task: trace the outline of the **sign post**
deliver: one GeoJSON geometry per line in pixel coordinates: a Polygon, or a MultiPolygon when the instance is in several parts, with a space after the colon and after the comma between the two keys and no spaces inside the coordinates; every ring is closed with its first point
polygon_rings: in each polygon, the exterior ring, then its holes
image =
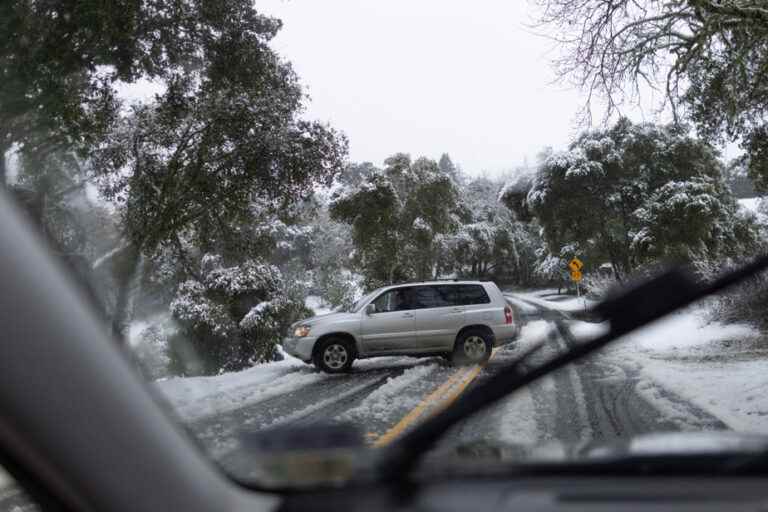
{"type": "Polygon", "coordinates": [[[577,297],[580,297],[580,289],[579,284],[583,277],[581,270],[583,267],[583,262],[576,257],[575,257],[567,264],[570,270],[570,274],[572,281],[576,283],[577,297]]]}

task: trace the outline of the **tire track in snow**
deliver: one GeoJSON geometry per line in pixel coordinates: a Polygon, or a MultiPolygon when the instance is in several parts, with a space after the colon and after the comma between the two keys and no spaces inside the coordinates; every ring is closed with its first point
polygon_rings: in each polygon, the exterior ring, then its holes
{"type": "MultiPolygon", "coordinates": [[[[433,359],[413,359],[409,360],[391,358],[382,360],[382,364],[372,361],[347,374],[329,375],[307,368],[299,367],[298,371],[280,378],[273,382],[277,386],[266,385],[266,389],[258,389],[259,399],[250,400],[238,408],[224,410],[191,423],[188,427],[205,447],[217,455],[222,455],[238,449],[241,433],[255,432],[276,425],[327,423],[335,422],[348,410],[356,407],[369,395],[385,384],[387,380],[395,379],[406,371],[411,371],[423,367],[438,368],[433,359]],[[280,379],[299,379],[300,385],[289,386],[280,379]]],[[[355,422],[363,432],[368,431],[364,419],[355,422]]]]}
{"type": "MultiPolygon", "coordinates": [[[[663,431],[696,430],[715,430],[727,428],[722,422],[665,389],[657,383],[640,378],[638,369],[619,363],[614,363],[602,350],[589,357],[570,366],[573,382],[578,382],[582,387],[587,420],[592,431],[589,439],[608,439],[663,431]]],[[[559,333],[568,346],[578,343],[562,320],[554,320],[559,333]]]]}
{"type": "MultiPolygon", "coordinates": [[[[613,364],[601,352],[551,374],[518,393],[522,398],[515,404],[514,396],[479,414],[458,427],[449,435],[443,447],[484,440],[526,444],[534,444],[553,440],[581,445],[591,441],[603,441],[652,432],[725,428],[724,424],[658,385],[641,379],[639,369],[627,367],[620,362],[613,364]],[[534,416],[537,432],[516,429],[516,423],[523,415],[534,416]]],[[[547,344],[524,364],[529,368],[577,343],[566,326],[570,316],[523,299],[517,299],[539,309],[540,314],[529,313],[524,317],[528,321],[544,321],[552,327],[547,344]]],[[[487,369],[492,373],[492,365],[487,369]]]]}

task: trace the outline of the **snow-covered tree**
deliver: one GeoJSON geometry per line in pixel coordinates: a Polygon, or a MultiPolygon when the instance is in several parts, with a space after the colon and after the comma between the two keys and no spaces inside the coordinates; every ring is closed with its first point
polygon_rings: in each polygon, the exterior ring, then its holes
{"type": "Polygon", "coordinates": [[[570,81],[585,89],[588,103],[600,98],[607,119],[628,104],[635,105],[641,90],[648,91],[651,101],[660,101],[673,112],[675,121],[686,118],[694,122],[698,134],[710,141],[739,141],[750,156],[749,172],[756,185],[768,192],[768,19],[765,0],[539,0],[542,25],[551,27],[563,51],[555,63],[559,78],[570,81]]]}
{"type": "Polygon", "coordinates": [[[668,259],[676,261],[687,261],[692,251],[715,258],[719,255],[740,255],[752,253],[758,236],[756,224],[740,214],[727,192],[722,190],[722,183],[712,178],[704,176],[681,181],[671,181],[651,192],[645,203],[634,212],[637,228],[629,246],[641,261],[668,259]]]}
{"type": "Polygon", "coordinates": [[[199,279],[189,279],[181,284],[171,304],[172,316],[179,326],[179,332],[169,341],[175,371],[187,374],[210,374],[222,371],[241,369],[273,358],[277,344],[288,325],[299,318],[310,315],[303,303],[291,300],[285,292],[286,283],[277,267],[254,260],[247,260],[237,265],[226,266],[220,255],[205,254],[201,259],[199,279]]]}
{"type": "Polygon", "coordinates": [[[624,118],[609,129],[584,132],[566,151],[546,153],[521,205],[521,191],[512,186],[506,194],[506,204],[514,209],[530,211],[543,228],[543,235],[552,254],[561,254],[561,248],[576,243],[581,257],[589,266],[609,261],[620,278],[640,266],[662,262],[686,262],[690,251],[704,249],[710,257],[744,254],[754,241],[754,230],[745,219],[736,215],[736,204],[723,178],[722,166],[717,153],[710,145],[689,136],[680,128],[633,123],[624,118]]]}
{"type": "Polygon", "coordinates": [[[535,278],[533,271],[537,251],[541,246],[540,238],[534,228],[516,220],[507,208],[498,200],[502,183],[484,176],[471,181],[461,188],[460,211],[461,223],[456,233],[447,237],[447,242],[453,255],[453,262],[456,273],[462,276],[477,278],[493,278],[500,281],[522,285],[530,285],[535,278]]]}
{"type": "MultiPolygon", "coordinates": [[[[224,3],[209,12],[194,2],[180,2],[192,19],[199,19],[200,26],[191,31],[185,58],[195,56],[187,69],[167,76],[166,88],[150,101],[134,105],[124,111],[107,135],[92,150],[93,168],[103,192],[119,204],[124,232],[137,254],[151,254],[161,246],[178,247],[183,238],[204,252],[242,252],[241,244],[249,242],[246,232],[264,218],[264,211],[278,213],[312,192],[317,184],[330,184],[343,166],[346,152],[346,138],[326,125],[300,118],[305,97],[294,70],[268,46],[280,27],[279,21],[257,14],[250,3],[237,1],[224,3]]],[[[123,318],[115,318],[115,331],[125,330],[123,318]]]]}
{"type": "Polygon", "coordinates": [[[354,262],[366,277],[366,285],[371,286],[411,279],[427,279],[435,276],[440,251],[441,235],[452,232],[457,226],[457,213],[458,193],[454,180],[442,172],[434,161],[422,157],[412,162],[408,155],[396,154],[385,161],[386,167],[373,173],[357,186],[347,186],[335,192],[330,207],[332,219],[351,225],[355,252],[354,262]]]}
{"type": "Polygon", "coordinates": [[[539,252],[539,259],[534,271],[536,275],[543,283],[558,286],[558,293],[561,287],[565,285],[568,281],[567,263],[570,261],[562,257],[553,255],[544,250],[539,252]]]}
{"type": "Polygon", "coordinates": [[[454,164],[450,157],[448,153],[443,153],[440,158],[438,162],[438,167],[441,172],[449,176],[454,180],[457,185],[462,185],[464,181],[464,177],[462,175],[461,170],[458,166],[454,164]]]}

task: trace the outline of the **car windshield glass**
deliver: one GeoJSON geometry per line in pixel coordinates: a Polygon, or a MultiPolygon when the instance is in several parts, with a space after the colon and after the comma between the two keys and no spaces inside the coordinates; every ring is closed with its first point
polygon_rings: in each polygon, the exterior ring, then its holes
{"type": "MultiPolygon", "coordinates": [[[[236,479],[255,485],[310,486],[358,477],[397,442],[514,365],[526,371],[604,334],[611,325],[594,307],[679,267],[702,286],[768,251],[768,33],[762,1],[746,0],[727,10],[721,3],[666,0],[534,0],[530,2],[403,2],[329,4],[304,0],[176,1],[172,10],[145,1],[94,12],[74,3],[7,0],[0,8],[0,200],[12,203],[110,333],[110,341],[130,353],[137,373],[214,460],[236,479]],[[347,475],[279,470],[285,460],[328,460],[347,450],[363,453],[347,475]]],[[[741,436],[768,437],[768,276],[757,275],[653,323],[460,421],[424,458],[472,470],[466,460],[573,463],[601,453],[655,453],[671,457],[688,450],[742,449],[741,436]]],[[[647,304],[622,303],[638,315],[647,304]]]]}
{"type": "Polygon", "coordinates": [[[375,296],[380,292],[380,290],[376,290],[368,294],[361,298],[356,302],[354,304],[348,311],[354,313],[359,312],[362,307],[375,296]]]}

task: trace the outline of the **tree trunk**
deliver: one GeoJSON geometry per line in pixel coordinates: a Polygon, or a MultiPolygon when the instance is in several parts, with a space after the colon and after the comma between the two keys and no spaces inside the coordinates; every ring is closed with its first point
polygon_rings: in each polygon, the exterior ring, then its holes
{"type": "Polygon", "coordinates": [[[631,248],[631,241],[629,235],[629,228],[630,224],[629,217],[626,206],[626,199],[622,193],[621,200],[622,224],[624,236],[624,246],[623,250],[624,254],[625,271],[629,273],[633,267],[631,248]]]}
{"type": "Polygon", "coordinates": [[[112,315],[112,333],[119,342],[124,343],[126,331],[132,315],[131,300],[132,284],[138,270],[138,264],[140,260],[141,251],[141,247],[132,243],[125,250],[123,263],[115,275],[117,293],[115,301],[115,306],[112,315]]]}
{"type": "Polygon", "coordinates": [[[390,285],[395,283],[394,282],[394,273],[398,266],[397,262],[390,267],[388,280],[390,285]]]}
{"type": "Polygon", "coordinates": [[[623,279],[622,274],[623,272],[619,269],[621,268],[618,264],[618,263],[614,257],[611,257],[611,264],[613,268],[614,275],[619,284],[623,285],[623,279]]]}

